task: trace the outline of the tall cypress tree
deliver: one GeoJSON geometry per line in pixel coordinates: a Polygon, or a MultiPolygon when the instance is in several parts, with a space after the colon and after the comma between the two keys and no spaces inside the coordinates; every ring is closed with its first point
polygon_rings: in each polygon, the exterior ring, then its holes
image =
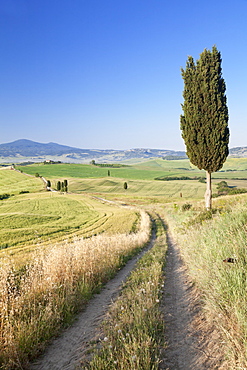
{"type": "Polygon", "coordinates": [[[206,170],[207,180],[207,189],[205,195],[206,208],[211,210],[212,201],[211,178],[211,173],[219,170],[223,165],[229,153],[228,147],[229,139],[228,119],[229,119],[225,92],[226,86],[222,76],[221,59],[221,54],[214,45],[212,51],[205,49],[200,55],[200,59],[195,62],[191,55],[187,59],[186,70],[182,69],[182,75],[184,82],[184,89],[183,93],[184,101],[182,105],[183,113],[180,118],[180,126],[186,147],[186,152],[191,162],[199,168],[206,170]]]}

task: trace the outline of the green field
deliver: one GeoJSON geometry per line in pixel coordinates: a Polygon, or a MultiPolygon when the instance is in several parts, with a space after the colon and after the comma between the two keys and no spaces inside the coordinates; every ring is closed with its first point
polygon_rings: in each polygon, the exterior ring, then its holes
{"type": "MultiPolygon", "coordinates": [[[[57,181],[65,179],[69,180],[69,192],[98,194],[109,199],[114,199],[132,202],[141,197],[145,202],[149,201],[154,202],[166,202],[193,199],[203,199],[205,191],[205,184],[201,183],[197,180],[175,180],[171,181],[153,180],[168,177],[180,177],[185,176],[191,178],[205,177],[205,171],[200,171],[187,160],[170,160],[155,159],[133,165],[117,168],[103,167],[81,164],[36,164],[18,167],[29,174],[38,173],[51,181],[52,187],[56,189],[57,181]],[[128,183],[128,190],[124,190],[123,185],[125,181],[128,183]],[[110,170],[110,176],[107,175],[110,170]]],[[[247,158],[228,158],[222,170],[213,174],[213,193],[217,192],[216,184],[222,179],[226,179],[229,185],[236,187],[247,188],[247,170],[247,158]]]]}
{"type": "MultiPolygon", "coordinates": [[[[38,173],[46,178],[51,179],[76,178],[93,178],[106,177],[109,169],[111,177],[136,180],[153,180],[158,177],[171,176],[186,176],[190,177],[199,176],[205,176],[205,171],[200,171],[194,166],[190,164],[189,160],[169,160],[155,159],[144,162],[125,167],[115,168],[101,167],[83,164],[48,164],[44,165],[43,163],[23,166],[17,166],[18,169],[28,174],[34,175],[38,173]]],[[[219,172],[213,173],[213,178],[247,178],[247,158],[228,158],[223,167],[219,172]]]]}

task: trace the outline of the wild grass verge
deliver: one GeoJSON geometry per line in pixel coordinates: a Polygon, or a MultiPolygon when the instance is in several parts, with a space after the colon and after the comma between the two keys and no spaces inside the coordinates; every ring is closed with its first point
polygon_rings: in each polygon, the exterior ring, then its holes
{"type": "Polygon", "coordinates": [[[193,207],[186,212],[174,210],[167,215],[169,225],[179,245],[184,260],[188,268],[189,273],[201,292],[206,317],[215,327],[220,334],[222,339],[219,345],[219,351],[223,351],[228,365],[227,369],[247,369],[247,363],[247,252],[246,246],[247,228],[247,197],[244,195],[215,200],[213,204],[214,211],[210,218],[204,217],[206,212],[200,211],[198,207],[193,207]]]}
{"type": "Polygon", "coordinates": [[[159,236],[153,248],[146,253],[141,259],[125,284],[121,295],[111,308],[107,319],[104,326],[104,336],[101,342],[101,348],[95,355],[90,363],[85,369],[98,370],[125,369],[137,370],[141,369],[145,370],[158,369],[160,345],[163,345],[163,319],[159,307],[159,300],[163,287],[163,270],[167,246],[162,223],[157,219],[158,226],[157,232],[159,236]]]}
{"type": "Polygon", "coordinates": [[[0,368],[5,369],[23,368],[44,346],[51,337],[57,334],[62,325],[70,323],[76,311],[82,307],[101,286],[115,274],[127,260],[148,242],[150,235],[150,219],[146,213],[141,212],[141,221],[139,231],[128,235],[104,236],[100,235],[86,240],[77,240],[73,243],[56,246],[37,251],[29,263],[17,269],[9,258],[2,264],[0,272],[0,368]]]}

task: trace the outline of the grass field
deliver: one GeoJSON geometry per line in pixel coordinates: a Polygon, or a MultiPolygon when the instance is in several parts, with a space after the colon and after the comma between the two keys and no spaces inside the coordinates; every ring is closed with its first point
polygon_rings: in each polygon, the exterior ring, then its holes
{"type": "MultiPolygon", "coordinates": [[[[23,171],[26,173],[34,175],[38,173],[43,176],[50,179],[54,178],[69,178],[73,177],[80,178],[91,178],[106,177],[109,169],[111,177],[130,179],[151,180],[161,176],[203,176],[205,175],[204,171],[200,171],[194,166],[190,164],[189,160],[171,160],[153,159],[126,167],[118,168],[97,167],[97,166],[81,164],[49,164],[44,165],[43,163],[24,166],[17,166],[18,169],[23,171]]],[[[225,178],[238,177],[240,178],[247,177],[247,158],[228,158],[221,171],[213,174],[213,177],[225,178]]]]}
{"type": "Polygon", "coordinates": [[[205,192],[205,186],[206,185],[194,180],[184,181],[186,180],[174,181],[127,180],[128,188],[126,191],[123,186],[124,182],[123,179],[113,178],[115,179],[103,178],[99,179],[70,179],[70,191],[80,193],[84,192],[89,193],[101,193],[108,197],[116,195],[125,199],[129,197],[134,197],[136,196],[145,198],[146,197],[164,197],[163,201],[169,201],[181,198],[181,194],[184,199],[195,198],[197,199],[202,198],[205,192]]]}
{"type": "Polygon", "coordinates": [[[128,232],[132,230],[138,219],[138,215],[132,210],[120,208],[112,205],[108,205],[84,196],[76,195],[45,192],[41,193],[32,193],[15,196],[0,202],[0,249],[8,248],[8,252],[17,252],[16,247],[22,247],[30,245],[37,245],[47,242],[51,243],[77,236],[81,236],[86,237],[105,232],[109,234],[128,232]]]}
{"type": "Polygon", "coordinates": [[[21,191],[40,192],[43,188],[44,190],[44,185],[41,179],[21,174],[16,171],[2,168],[0,171],[0,194],[8,193],[9,194],[17,194],[21,191]]]}
{"type": "Polygon", "coordinates": [[[99,292],[102,285],[116,274],[123,265],[145,245],[149,239],[150,233],[150,218],[145,212],[141,212],[140,223],[135,233],[123,234],[118,234],[114,236],[100,235],[87,239],[78,239],[70,243],[65,243],[35,250],[30,260],[24,265],[20,267],[13,264],[13,259],[6,258],[0,269],[0,369],[21,369],[28,368],[27,364],[28,360],[34,357],[54,335],[58,334],[61,326],[70,324],[77,310],[82,308],[95,292],[99,292]]]}

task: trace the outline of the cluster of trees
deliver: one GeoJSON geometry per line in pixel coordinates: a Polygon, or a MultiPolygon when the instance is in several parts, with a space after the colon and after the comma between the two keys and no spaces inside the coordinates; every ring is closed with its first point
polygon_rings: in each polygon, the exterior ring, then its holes
{"type": "Polygon", "coordinates": [[[58,181],[57,184],[57,191],[66,192],[68,192],[68,181],[66,180],[62,181],[58,181]]]}
{"type": "Polygon", "coordinates": [[[115,168],[128,167],[130,166],[122,164],[114,163],[97,163],[95,162],[97,161],[93,160],[89,163],[92,165],[99,167],[104,167],[115,168]]]}
{"type": "MultiPolygon", "coordinates": [[[[56,190],[59,191],[64,192],[68,192],[68,180],[65,179],[64,181],[58,181],[56,185],[56,190]]],[[[46,187],[47,187],[49,191],[51,187],[51,181],[49,180],[47,180],[46,187]]]]}
{"type": "Polygon", "coordinates": [[[11,195],[6,193],[4,194],[0,194],[0,200],[8,199],[10,196],[11,195]]]}
{"type": "Polygon", "coordinates": [[[166,176],[162,177],[158,177],[154,179],[156,180],[165,181],[184,180],[198,180],[200,182],[205,182],[205,178],[203,177],[193,176],[195,177],[181,176],[166,176]]]}
{"type": "Polygon", "coordinates": [[[60,164],[63,162],[60,161],[46,160],[42,163],[47,164],[60,164]]]}
{"type": "Polygon", "coordinates": [[[180,160],[189,159],[185,156],[180,156],[172,155],[168,155],[161,158],[164,160],[180,160]]]}
{"type": "Polygon", "coordinates": [[[217,186],[218,193],[217,194],[213,194],[213,198],[214,197],[225,195],[230,195],[246,193],[247,191],[246,189],[242,188],[230,187],[227,183],[226,181],[222,181],[218,183],[217,186]]]}

